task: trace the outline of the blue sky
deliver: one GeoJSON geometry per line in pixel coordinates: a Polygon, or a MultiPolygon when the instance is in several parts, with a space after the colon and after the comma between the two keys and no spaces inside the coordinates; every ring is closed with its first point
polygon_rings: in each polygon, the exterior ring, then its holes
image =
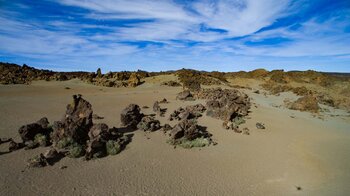
{"type": "Polygon", "coordinates": [[[150,71],[169,70],[184,68],[225,71],[251,70],[257,68],[295,70],[306,70],[310,69],[322,71],[350,72],[350,0],[186,0],[43,0],[0,0],[0,61],[31,65],[36,67],[64,71],[81,70],[94,71],[100,66],[104,72],[141,69],[150,71]]]}

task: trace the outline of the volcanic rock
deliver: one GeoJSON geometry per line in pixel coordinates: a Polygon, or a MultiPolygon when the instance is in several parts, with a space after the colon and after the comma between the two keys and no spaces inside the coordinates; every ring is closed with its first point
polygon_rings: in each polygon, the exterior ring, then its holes
{"type": "Polygon", "coordinates": [[[85,144],[85,142],[88,138],[88,133],[93,124],[92,120],[92,116],[93,112],[91,104],[87,101],[80,96],[82,95],[73,95],[73,104],[68,104],[67,107],[66,113],[62,120],[54,122],[53,127],[52,139],[56,142],[64,138],[71,138],[75,141],[81,144],[85,144]]]}
{"type": "Polygon", "coordinates": [[[38,122],[25,125],[21,127],[20,128],[18,131],[20,135],[20,136],[24,142],[27,141],[34,140],[34,137],[38,134],[49,135],[50,131],[50,129],[48,129],[48,125],[49,123],[46,117],[43,118],[38,121],[38,122]]]}
{"type": "Polygon", "coordinates": [[[18,150],[24,147],[24,144],[22,143],[17,143],[12,140],[9,142],[9,151],[11,152],[17,150],[18,150]]]}
{"type": "Polygon", "coordinates": [[[141,113],[140,112],[140,108],[138,105],[134,104],[131,104],[125,108],[121,113],[121,121],[122,125],[127,127],[136,128],[138,123],[139,123],[144,115],[141,113]]]}
{"type": "Polygon", "coordinates": [[[178,139],[182,137],[186,137],[184,138],[188,140],[193,140],[196,138],[203,136],[209,136],[201,130],[197,124],[196,121],[190,120],[184,120],[179,123],[171,130],[169,135],[170,135],[172,139],[178,139]]]}
{"type": "Polygon", "coordinates": [[[178,93],[177,97],[176,98],[176,99],[183,100],[193,100],[193,96],[190,92],[189,90],[185,90],[185,91],[178,93]]]}
{"type": "Polygon", "coordinates": [[[155,131],[161,128],[160,123],[159,121],[154,119],[155,118],[150,116],[146,116],[144,117],[143,117],[141,121],[138,123],[137,128],[144,131],[155,131]]]}
{"type": "Polygon", "coordinates": [[[235,118],[247,116],[251,105],[249,97],[245,94],[237,90],[233,89],[226,89],[217,88],[213,89],[203,89],[197,93],[196,97],[207,99],[206,105],[207,109],[207,115],[216,118],[220,119],[224,121],[233,121],[235,118]]]}
{"type": "Polygon", "coordinates": [[[175,120],[193,119],[195,118],[196,119],[202,116],[202,113],[207,109],[201,104],[197,104],[195,105],[187,106],[184,108],[181,107],[171,113],[169,119],[170,121],[175,120]]]}
{"type": "Polygon", "coordinates": [[[256,123],[256,127],[259,129],[265,129],[265,127],[263,123],[256,123]]]}

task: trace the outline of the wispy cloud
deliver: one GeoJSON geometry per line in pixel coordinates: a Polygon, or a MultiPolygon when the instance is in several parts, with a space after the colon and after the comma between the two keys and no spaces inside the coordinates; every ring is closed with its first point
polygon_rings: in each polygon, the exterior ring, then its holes
{"type": "Polygon", "coordinates": [[[247,0],[196,0],[192,1],[168,0],[105,0],[46,0],[34,3],[22,0],[17,0],[1,4],[0,21],[2,25],[0,33],[0,60],[27,63],[35,63],[41,66],[54,65],[54,69],[80,64],[84,66],[78,69],[94,69],[102,64],[110,70],[134,69],[139,68],[152,70],[173,69],[184,67],[198,68],[210,70],[217,69],[220,65],[222,70],[231,70],[257,68],[264,65],[268,68],[282,68],[289,69],[299,66],[304,69],[307,65],[322,69],[329,63],[333,65],[330,69],[350,71],[349,65],[350,45],[350,6],[346,0],[333,2],[322,0],[311,1],[301,0],[267,0],[263,1],[247,0]]]}

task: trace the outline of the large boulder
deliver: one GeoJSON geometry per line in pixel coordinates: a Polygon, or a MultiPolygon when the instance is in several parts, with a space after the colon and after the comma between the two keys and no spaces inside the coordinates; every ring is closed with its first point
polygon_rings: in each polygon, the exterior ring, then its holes
{"type": "Polygon", "coordinates": [[[136,128],[138,123],[140,122],[144,114],[140,113],[140,109],[141,110],[139,106],[135,104],[129,104],[121,113],[121,121],[122,125],[127,127],[136,128]]]}
{"type": "Polygon", "coordinates": [[[62,120],[54,122],[53,126],[53,130],[52,139],[56,142],[64,138],[71,138],[75,141],[83,145],[88,138],[88,133],[93,124],[92,120],[92,116],[93,112],[91,104],[87,101],[80,96],[82,95],[74,95],[72,104],[67,105],[66,113],[62,120]]]}

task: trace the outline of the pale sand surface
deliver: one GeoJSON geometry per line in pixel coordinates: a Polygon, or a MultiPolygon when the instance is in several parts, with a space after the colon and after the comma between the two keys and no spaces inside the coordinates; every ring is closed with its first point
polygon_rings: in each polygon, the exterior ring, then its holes
{"type": "MultiPolygon", "coordinates": [[[[282,105],[284,98],[297,98],[291,94],[283,93],[280,97],[255,94],[248,90],[244,90],[252,97],[258,108],[253,107],[246,124],[241,125],[250,129],[250,135],[244,135],[225,130],[221,127],[222,121],[210,118],[205,116],[199,119],[199,124],[207,127],[218,145],[201,148],[186,149],[176,148],[166,143],[167,136],[160,131],[151,133],[135,131],[131,143],[120,154],[90,161],[79,159],[64,158],[54,165],[43,168],[26,169],[26,160],[46,150],[42,148],[27,151],[23,150],[0,155],[0,195],[350,195],[350,126],[349,115],[341,111],[336,111],[341,115],[336,117],[325,115],[324,120],[313,117],[310,113],[294,111],[277,106],[282,105]],[[255,126],[255,122],[262,122],[267,126],[266,130],[258,130],[255,126]],[[296,186],[300,186],[302,190],[298,191],[296,186]],[[60,166],[68,166],[62,170],[60,166]]],[[[61,82],[35,82],[31,85],[16,85],[0,86],[0,137],[12,137],[19,141],[17,130],[22,125],[33,122],[46,115],[51,122],[61,119],[67,104],[71,102],[71,95],[79,93],[92,104],[94,113],[104,117],[104,119],[94,121],[107,123],[111,127],[120,127],[120,111],[132,102],[141,106],[148,105],[150,109],[141,109],[145,113],[152,113],[151,108],[154,101],[166,98],[170,103],[160,105],[168,109],[165,117],[157,117],[163,125],[171,111],[181,106],[204,103],[204,100],[185,102],[175,100],[176,94],[181,91],[181,87],[168,87],[160,86],[158,81],[165,80],[156,76],[154,84],[150,79],[144,84],[134,89],[124,88],[108,88],[89,85],[76,80],[61,82]],[[66,85],[72,89],[66,90],[66,85]]],[[[7,151],[7,143],[0,146],[0,152],[7,151]]],[[[258,87],[250,81],[252,87],[258,87]]]]}

